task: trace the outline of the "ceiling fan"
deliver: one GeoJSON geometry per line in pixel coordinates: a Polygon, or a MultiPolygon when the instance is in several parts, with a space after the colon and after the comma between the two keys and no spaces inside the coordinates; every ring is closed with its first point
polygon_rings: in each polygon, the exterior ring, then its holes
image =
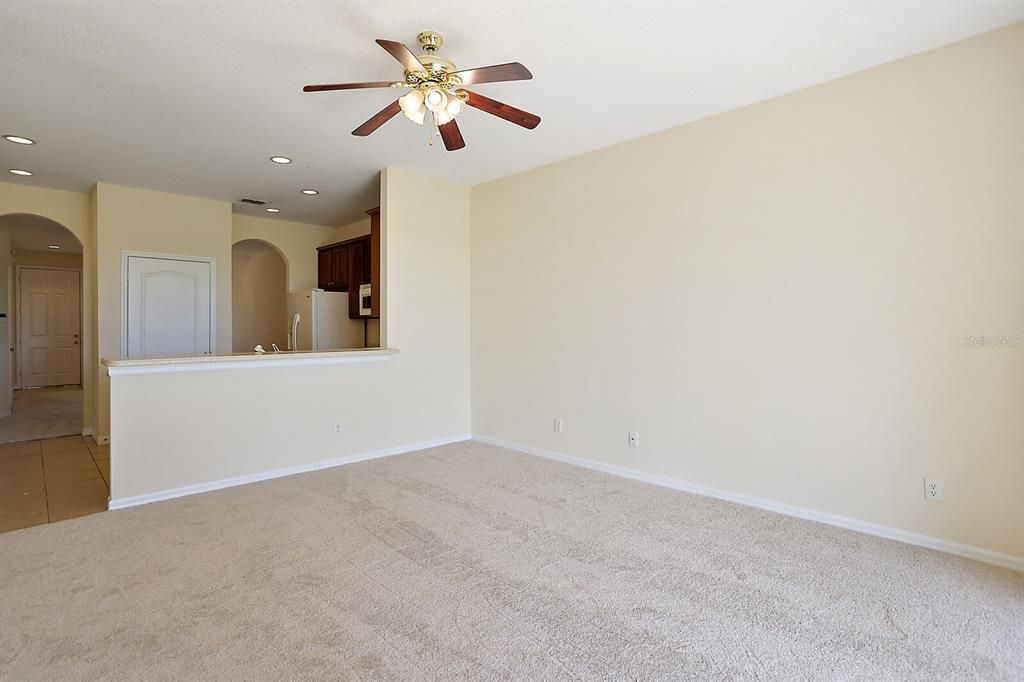
{"type": "Polygon", "coordinates": [[[367,136],[400,112],[415,123],[422,125],[426,114],[430,113],[447,150],[452,152],[466,146],[455,119],[468,105],[529,129],[535,128],[540,122],[540,117],[465,89],[465,85],[532,79],[532,75],[526,67],[517,62],[463,70],[458,70],[453,62],[436,54],[443,43],[442,35],[433,31],[423,31],[416,37],[425,52],[417,57],[403,43],[379,39],[375,41],[404,66],[404,80],[314,85],[306,85],[302,91],[309,92],[373,88],[410,88],[409,92],[377,113],[351,133],[357,136],[367,136]]]}

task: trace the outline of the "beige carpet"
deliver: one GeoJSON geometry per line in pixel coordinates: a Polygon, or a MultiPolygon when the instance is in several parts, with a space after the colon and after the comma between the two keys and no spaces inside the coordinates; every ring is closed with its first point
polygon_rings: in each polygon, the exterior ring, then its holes
{"type": "Polygon", "coordinates": [[[11,416],[0,417],[0,443],[8,443],[82,434],[82,415],[83,393],[80,386],[16,390],[14,394],[11,416]]]}
{"type": "Polygon", "coordinates": [[[1024,679],[1024,581],[1020,574],[873,537],[604,475],[479,444],[465,443],[0,535],[0,673],[7,680],[102,679],[147,680],[351,679],[356,680],[850,679],[991,680],[1024,679]]]}

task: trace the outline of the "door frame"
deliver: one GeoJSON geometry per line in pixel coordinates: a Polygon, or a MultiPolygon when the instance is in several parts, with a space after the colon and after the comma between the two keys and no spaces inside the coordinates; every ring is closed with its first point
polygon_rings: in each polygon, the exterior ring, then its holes
{"type": "Polygon", "coordinates": [[[85,360],[83,351],[84,341],[82,333],[83,321],[83,300],[84,296],[82,291],[83,273],[82,268],[71,268],[52,266],[15,265],[15,275],[18,292],[15,303],[15,310],[17,330],[17,335],[14,340],[17,358],[15,379],[12,383],[12,389],[22,389],[22,360],[23,356],[22,349],[23,312],[21,303],[22,291],[21,273],[23,269],[40,270],[68,271],[77,273],[79,287],[78,291],[79,295],[78,310],[79,318],[78,323],[80,374],[80,386],[84,387],[85,360]]]}
{"type": "Polygon", "coordinates": [[[128,266],[130,258],[135,257],[176,261],[183,262],[195,262],[208,263],[210,267],[210,313],[209,330],[211,354],[216,354],[216,259],[212,257],[197,256],[128,250],[121,250],[121,358],[128,358],[128,310],[129,306],[128,295],[129,282],[128,277],[128,266]]]}

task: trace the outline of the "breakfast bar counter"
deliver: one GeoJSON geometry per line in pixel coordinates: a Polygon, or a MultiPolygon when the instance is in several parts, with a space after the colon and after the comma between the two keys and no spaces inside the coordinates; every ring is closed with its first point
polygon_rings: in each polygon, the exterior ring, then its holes
{"type": "Polygon", "coordinates": [[[105,359],[101,362],[106,368],[109,376],[136,374],[151,374],[290,366],[329,365],[383,361],[397,354],[399,350],[392,348],[359,348],[327,351],[286,351],[261,353],[207,354],[198,356],[128,359],[105,359]]]}

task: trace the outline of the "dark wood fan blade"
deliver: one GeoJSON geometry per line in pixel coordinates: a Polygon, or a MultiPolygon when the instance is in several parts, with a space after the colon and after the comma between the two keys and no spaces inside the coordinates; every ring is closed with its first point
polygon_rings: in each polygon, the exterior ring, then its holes
{"type": "Polygon", "coordinates": [[[460,130],[455,120],[451,121],[438,127],[445,146],[448,151],[454,151],[465,147],[465,143],[460,130]]]}
{"type": "Polygon", "coordinates": [[[377,39],[376,42],[393,56],[397,60],[402,64],[406,71],[412,72],[425,70],[423,66],[415,56],[403,43],[381,39],[377,39]]]}
{"type": "Polygon", "coordinates": [[[401,108],[398,101],[396,100],[377,113],[356,129],[351,132],[356,136],[368,136],[389,120],[400,112],[401,108]]]}
{"type": "Polygon", "coordinates": [[[528,69],[519,62],[508,63],[454,72],[461,79],[463,84],[470,85],[483,83],[524,80],[532,79],[532,75],[528,69]]]}
{"type": "Polygon", "coordinates": [[[471,106],[511,122],[529,129],[535,129],[542,119],[538,116],[468,90],[464,90],[469,96],[466,103],[471,106]]]}
{"type": "Polygon", "coordinates": [[[304,92],[314,92],[343,90],[373,88],[384,88],[393,86],[394,81],[380,81],[378,82],[370,82],[350,83],[334,84],[306,85],[303,89],[304,92]]]}

